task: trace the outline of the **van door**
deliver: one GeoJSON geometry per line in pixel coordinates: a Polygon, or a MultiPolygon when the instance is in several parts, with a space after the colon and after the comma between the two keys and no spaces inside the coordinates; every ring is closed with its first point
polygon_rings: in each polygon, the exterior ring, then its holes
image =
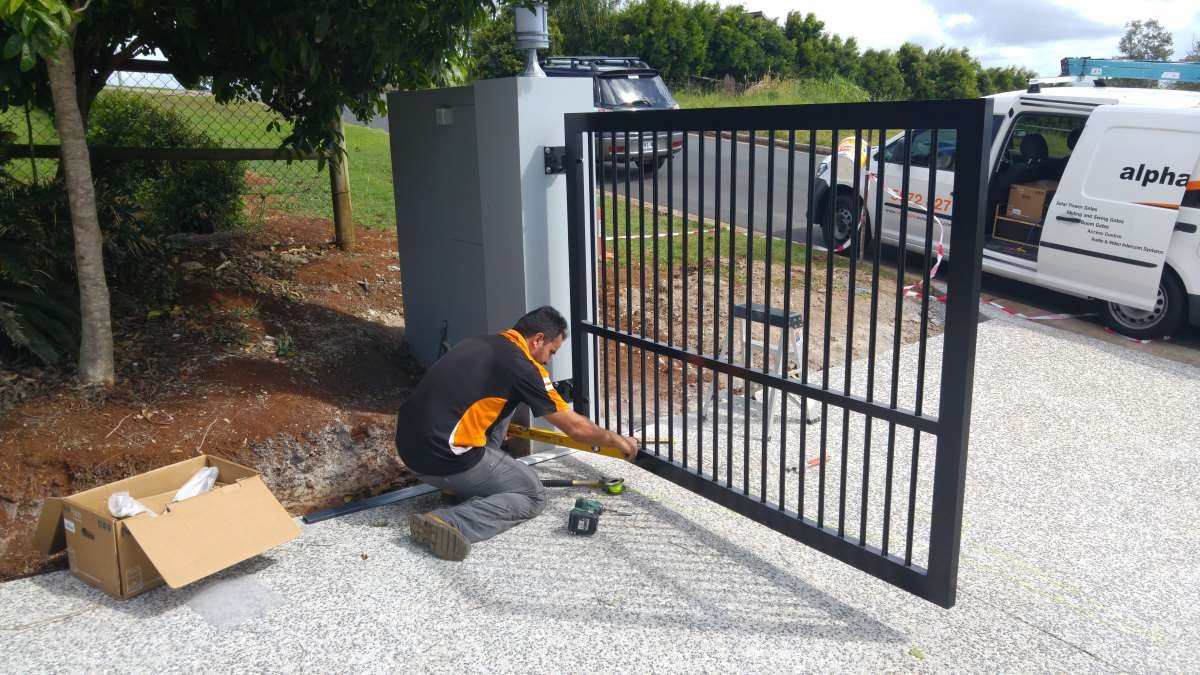
{"type": "MultiPolygon", "coordinates": [[[[956,130],[937,130],[934,148],[934,132],[928,128],[913,131],[911,148],[906,146],[906,136],[894,140],[884,148],[885,173],[884,212],[881,219],[884,239],[898,242],[903,188],[903,164],[906,152],[910,153],[906,242],[911,249],[923,248],[926,223],[926,210],[931,203],[934,207],[934,212],[944,227],[942,241],[948,246],[953,183],[956,157],[956,130]],[[936,190],[931,196],[928,183],[930,162],[935,163],[936,190]]],[[[935,225],[933,231],[934,240],[939,238],[939,228],[935,225]]]]}
{"type": "Polygon", "coordinates": [[[1046,285],[1142,309],[1153,308],[1180,202],[1200,148],[1200,110],[1170,110],[1131,106],[1100,106],[1089,118],[1064,173],[1045,219],[1036,270],[1046,285]]]}

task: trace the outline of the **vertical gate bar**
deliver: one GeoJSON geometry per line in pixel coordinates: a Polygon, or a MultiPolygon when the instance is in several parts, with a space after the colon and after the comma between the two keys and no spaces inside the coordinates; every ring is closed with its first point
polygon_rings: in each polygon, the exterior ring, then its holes
{"type": "MultiPolygon", "coordinates": [[[[752,303],[753,264],[754,210],[756,149],[757,130],[751,129],[748,150],[748,168],[747,195],[748,217],[746,225],[746,291],[745,304],[748,310],[752,303]]],[[[750,413],[750,394],[751,382],[743,379],[743,494],[749,495],[750,413]]],[[[751,322],[748,317],[744,323],[745,331],[743,346],[743,362],[745,368],[750,369],[752,352],[751,343],[751,322]]]]}
{"type": "MultiPolygon", "coordinates": [[[[850,227],[847,315],[847,327],[845,341],[844,378],[843,394],[849,397],[851,388],[853,353],[854,325],[858,255],[858,244],[861,234],[858,228],[862,221],[861,188],[860,184],[862,169],[860,165],[862,137],[864,129],[855,130],[853,170],[853,205],[858,207],[858,219],[850,227]]],[[[842,408],[842,433],[839,502],[839,536],[845,536],[846,489],[848,466],[849,426],[849,409],[842,408]]]]}
{"type": "MultiPolygon", "coordinates": [[[[600,224],[599,250],[600,288],[598,295],[600,314],[597,322],[606,328],[610,327],[608,310],[607,251],[606,215],[612,210],[605,208],[604,179],[604,160],[602,148],[603,135],[601,134],[592,140],[592,150],[599,159],[598,180],[600,198],[598,212],[600,224]]],[[[608,351],[609,341],[605,338],[601,343],[601,369],[597,375],[597,381],[603,381],[603,416],[605,429],[610,429],[610,415],[609,400],[610,396],[608,370],[608,351]]],[[[597,398],[598,414],[601,398],[597,398]]],[[[594,157],[592,164],[597,165],[594,157]]]]}
{"type": "MultiPolygon", "coordinates": [[[[696,286],[696,339],[697,343],[696,354],[704,355],[703,315],[704,311],[704,267],[705,263],[704,250],[705,156],[705,146],[706,130],[700,127],[697,131],[698,157],[698,198],[697,267],[698,282],[696,286]]],[[[704,409],[704,369],[702,363],[697,365],[698,414],[696,423],[697,441],[696,469],[697,473],[702,475],[704,450],[703,417],[701,413],[704,409]]]]}
{"type": "MultiPolygon", "coordinates": [[[[840,186],[838,167],[839,154],[836,150],[839,129],[833,128],[831,138],[830,172],[828,198],[828,233],[823,226],[823,237],[826,248],[825,254],[826,262],[824,324],[822,359],[822,390],[829,391],[829,378],[832,317],[833,272],[836,243],[836,228],[835,224],[837,193],[840,186]]],[[[828,428],[828,404],[823,400],[821,405],[820,454],[818,485],[818,526],[823,528],[825,500],[828,428]]]]}
{"type": "MultiPolygon", "coordinates": [[[[936,205],[936,194],[938,139],[938,128],[929,129],[931,135],[928,174],[928,188],[925,201],[926,218],[922,264],[922,284],[918,355],[917,378],[915,396],[915,414],[922,415],[926,355],[929,302],[931,290],[930,261],[932,254],[932,236],[936,205]]],[[[914,530],[915,507],[920,451],[920,432],[914,429],[910,473],[907,531],[905,553],[905,565],[911,565],[914,530]]]]}
{"type": "MultiPolygon", "coordinates": [[[[590,239],[589,246],[592,254],[588,256],[590,268],[589,279],[592,298],[591,319],[592,324],[599,324],[597,290],[597,278],[598,274],[596,225],[597,215],[595,199],[596,186],[594,153],[595,149],[593,132],[589,131],[587,135],[588,154],[580,158],[587,163],[587,190],[589,201],[590,239]]],[[[597,336],[593,333],[591,354],[592,384],[592,404],[596,409],[589,409],[588,415],[598,417],[600,400],[599,389],[600,374],[598,368],[599,348],[597,336]]],[[[601,217],[601,238],[603,238],[603,221],[601,217]]],[[[603,256],[599,259],[602,266],[603,256]]]]}
{"type": "MultiPolygon", "coordinates": [[[[785,231],[784,243],[785,249],[783,303],[785,320],[791,316],[792,265],[794,226],[795,144],[795,129],[788,129],[788,147],[785,231]]],[[[786,510],[786,440],[788,401],[788,394],[781,391],[780,430],[780,489],[779,506],[780,510],[786,510]]],[[[779,358],[784,377],[788,377],[788,350],[792,343],[795,329],[790,326],[784,328],[783,348],[779,358]]],[[[802,486],[805,479],[803,473],[804,466],[801,460],[800,466],[799,481],[802,486]]],[[[798,456],[802,461],[804,450],[803,441],[798,456]]],[[[802,505],[797,511],[799,517],[803,519],[802,505]]]]}
{"type": "MultiPolygon", "coordinates": [[[[624,131],[624,165],[626,252],[625,261],[626,283],[626,314],[625,333],[632,336],[634,332],[632,313],[632,265],[633,261],[632,252],[632,232],[631,191],[629,170],[631,153],[629,148],[630,132],[624,131]]],[[[634,412],[633,347],[627,344],[625,348],[626,360],[626,389],[628,431],[623,429],[620,433],[629,436],[633,436],[634,420],[634,412]]]]}
{"type": "MultiPolygon", "coordinates": [[[[645,311],[646,307],[646,281],[645,250],[646,246],[644,189],[645,185],[644,131],[638,131],[639,209],[639,236],[639,271],[640,275],[639,288],[640,298],[639,302],[640,328],[640,337],[646,338],[647,319],[645,311]]],[[[646,372],[646,349],[638,349],[638,366],[640,382],[639,396],[640,402],[640,421],[642,446],[646,445],[646,415],[647,411],[646,372]]]]}
{"type": "Polygon", "coordinates": [[[989,166],[987,149],[992,136],[993,102],[989,99],[978,99],[965,111],[957,131],[956,146],[957,159],[951,208],[951,249],[957,250],[963,263],[948,268],[949,296],[947,300],[933,491],[928,573],[931,585],[931,600],[944,607],[954,606],[956,595],[977,333],[983,236],[989,166]]]}
{"type": "MultiPolygon", "coordinates": [[[[610,133],[612,221],[613,239],[613,327],[617,332],[621,331],[620,256],[620,244],[618,222],[620,212],[617,200],[618,190],[617,176],[618,164],[616,154],[617,137],[615,130],[610,133]]],[[[613,345],[614,371],[613,376],[616,393],[614,400],[616,429],[619,433],[622,428],[621,396],[623,383],[621,377],[621,344],[617,343],[613,345]]],[[[606,398],[606,408],[608,403],[606,398]]]]}
{"type": "Polygon", "coordinates": [[[584,187],[582,133],[576,126],[570,124],[565,130],[567,157],[575,160],[569,162],[567,186],[568,230],[567,234],[569,274],[571,278],[569,299],[571,318],[572,375],[581,395],[574,397],[574,410],[581,415],[591,416],[586,395],[588,389],[588,373],[585,367],[585,333],[583,329],[588,286],[578,275],[591,271],[591,267],[583,262],[586,249],[584,220],[582,211],[584,207],[584,187]]]}
{"type": "MultiPolygon", "coordinates": [[[[763,303],[769,317],[772,304],[773,250],[773,222],[775,163],[775,129],[769,129],[767,147],[767,181],[765,237],[765,265],[764,296],[763,303]]],[[[763,399],[761,430],[761,501],[765,503],[767,499],[768,438],[770,434],[770,407],[768,403],[768,393],[765,387],[761,392],[763,399]]],[[[764,331],[763,372],[770,373],[770,354],[771,326],[768,318],[764,331]]],[[[781,483],[784,470],[782,450],[786,445],[786,438],[780,436],[781,459],[779,468],[781,483]]],[[[785,324],[780,330],[786,335],[786,315],[785,324]]],[[[784,493],[781,485],[780,496],[781,502],[784,493]]]]}
{"type": "MultiPolygon", "coordinates": [[[[732,129],[730,136],[730,158],[729,183],[730,187],[729,206],[729,236],[727,256],[728,262],[726,331],[727,363],[734,364],[733,345],[734,330],[733,321],[733,313],[736,291],[736,212],[737,162],[738,129],[732,129]]],[[[726,379],[727,385],[726,403],[727,407],[726,430],[726,487],[732,488],[733,430],[733,374],[728,372],[726,379]]]]}
{"type": "MultiPolygon", "coordinates": [[[[667,285],[667,315],[667,344],[674,346],[672,319],[673,301],[673,224],[671,215],[673,211],[670,201],[671,189],[670,141],[672,133],[668,128],[667,197],[667,258],[668,262],[667,285]]],[[[659,315],[661,277],[658,258],[657,242],[654,251],[655,287],[654,298],[655,320],[655,341],[661,341],[661,329],[659,315]]],[[[668,439],[673,436],[673,415],[674,411],[673,384],[674,362],[668,359],[667,381],[668,439]]],[[[655,243],[658,239],[659,191],[659,175],[656,168],[654,180],[654,225],[655,243]]],[[[655,425],[655,436],[659,435],[658,423],[661,418],[659,407],[660,396],[656,396],[655,403],[656,420],[655,425]]],[[[655,389],[657,393],[660,384],[659,357],[655,354],[655,389]]],[[[658,131],[653,141],[656,167],[658,163],[658,131]]],[[[672,447],[668,443],[667,450],[669,460],[673,459],[672,447]]]]}
{"type": "MultiPolygon", "coordinates": [[[[866,401],[874,401],[874,387],[877,335],[881,239],[885,184],[885,168],[884,155],[886,135],[886,129],[879,129],[879,148],[877,158],[877,173],[875,177],[875,197],[876,203],[873,234],[870,325],[868,349],[868,367],[866,401]]],[[[874,417],[867,415],[865,419],[863,482],[859,540],[861,545],[867,545],[867,523],[870,470],[870,461],[872,442],[872,425],[874,417]]],[[[871,179],[868,173],[867,189],[870,189],[871,179]]]]}
{"type": "MultiPolygon", "coordinates": [[[[905,273],[907,253],[907,225],[911,163],[912,129],[904,129],[905,151],[903,159],[900,198],[900,215],[897,254],[897,275],[892,357],[892,377],[889,404],[892,409],[897,408],[903,304],[905,292],[905,273]]],[[[890,533],[891,499],[893,490],[893,479],[896,426],[895,422],[889,422],[888,445],[886,470],[882,552],[886,556],[889,549],[890,533]]]]}
{"type": "MultiPolygon", "coordinates": [[[[714,281],[713,304],[713,357],[718,359],[720,340],[720,310],[721,266],[720,261],[721,241],[720,232],[722,144],[721,130],[717,129],[715,134],[714,183],[714,236],[713,240],[714,256],[713,275],[714,281]]],[[[719,414],[720,410],[717,400],[719,388],[719,372],[714,368],[712,372],[713,394],[711,410],[713,414],[712,458],[713,482],[718,480],[719,457],[718,448],[719,426],[719,414]]]]}
{"type": "MultiPolygon", "coordinates": [[[[804,384],[808,385],[808,373],[810,330],[811,276],[813,236],[813,230],[815,219],[815,205],[813,195],[815,191],[816,169],[816,129],[809,129],[807,193],[805,248],[805,275],[803,321],[802,355],[800,359],[801,379],[804,384]]],[[[801,431],[801,453],[807,453],[807,396],[801,395],[801,414],[802,418],[801,431]]],[[[803,518],[805,501],[806,471],[807,465],[802,463],[799,467],[799,495],[798,514],[803,518]]]]}
{"type": "MultiPolygon", "coordinates": [[[[682,307],[681,315],[682,347],[686,351],[689,345],[688,324],[688,314],[689,306],[688,297],[689,277],[688,273],[689,263],[688,248],[690,208],[688,199],[689,168],[688,130],[683,130],[681,156],[683,162],[682,173],[682,198],[683,228],[681,245],[682,307]]],[[[688,362],[684,360],[681,365],[681,377],[682,393],[681,410],[682,444],[681,452],[683,467],[688,468],[688,427],[687,420],[689,393],[690,395],[688,362]]],[[[668,157],[669,173],[673,178],[673,154],[668,157]]],[[[673,204],[673,199],[669,196],[668,203],[673,204]]],[[[672,446],[674,438],[671,434],[672,446]]]]}

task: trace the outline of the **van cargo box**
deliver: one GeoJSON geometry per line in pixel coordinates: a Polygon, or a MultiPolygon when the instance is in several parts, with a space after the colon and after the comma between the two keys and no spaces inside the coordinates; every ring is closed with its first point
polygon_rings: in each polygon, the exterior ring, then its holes
{"type": "Polygon", "coordinates": [[[1019,183],[1011,185],[1009,194],[1007,215],[1011,218],[1031,223],[1041,223],[1051,199],[1058,186],[1058,180],[1040,180],[1026,183],[1019,183]]]}
{"type": "Polygon", "coordinates": [[[35,547],[47,555],[66,549],[71,572],[115,598],[126,599],[165,583],[173,589],[183,586],[259,554],[299,536],[302,531],[267,488],[257,471],[220,458],[203,455],[63,498],[46,498],[34,538],[35,547]],[[201,468],[218,468],[217,482],[210,491],[180,502],[171,502],[176,492],[201,468]],[[128,518],[113,518],[107,504],[110,494],[124,491],[158,515],[144,513],[128,518]]]}

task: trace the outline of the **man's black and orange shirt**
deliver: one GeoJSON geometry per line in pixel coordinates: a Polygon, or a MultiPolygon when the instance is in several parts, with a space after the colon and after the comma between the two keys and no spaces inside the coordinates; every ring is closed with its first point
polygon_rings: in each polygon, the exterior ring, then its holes
{"type": "Polygon", "coordinates": [[[448,475],[468,470],[478,463],[497,423],[507,418],[518,403],[528,404],[534,418],[570,408],[554,388],[544,367],[534,360],[524,337],[513,329],[499,334],[463,340],[433,364],[415,390],[402,406],[398,414],[396,438],[398,453],[411,470],[426,475],[448,475]]]}

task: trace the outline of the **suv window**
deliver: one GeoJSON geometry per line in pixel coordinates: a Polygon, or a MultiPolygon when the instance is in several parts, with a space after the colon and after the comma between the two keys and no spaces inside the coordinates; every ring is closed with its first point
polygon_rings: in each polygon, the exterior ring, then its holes
{"type": "Polygon", "coordinates": [[[623,74],[610,76],[601,75],[597,78],[600,97],[599,102],[602,107],[615,107],[636,106],[654,108],[670,108],[677,105],[660,76],[643,74],[623,74]]]}

